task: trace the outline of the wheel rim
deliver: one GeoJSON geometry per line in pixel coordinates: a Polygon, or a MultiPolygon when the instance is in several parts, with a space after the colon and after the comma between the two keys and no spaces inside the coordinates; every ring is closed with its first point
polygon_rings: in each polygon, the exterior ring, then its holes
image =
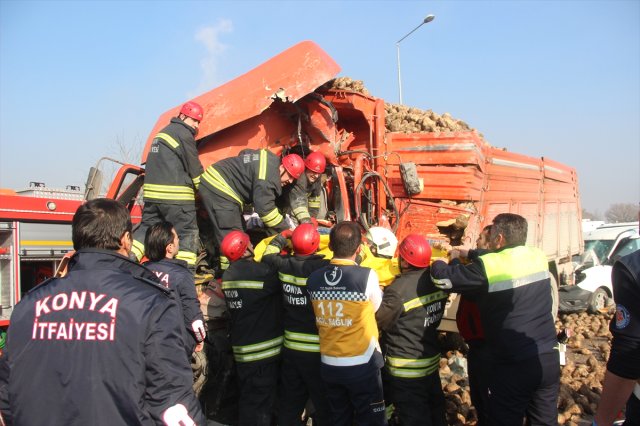
{"type": "Polygon", "coordinates": [[[606,311],[607,301],[607,296],[604,292],[600,291],[598,291],[594,296],[594,304],[597,310],[602,312],[606,311]]]}

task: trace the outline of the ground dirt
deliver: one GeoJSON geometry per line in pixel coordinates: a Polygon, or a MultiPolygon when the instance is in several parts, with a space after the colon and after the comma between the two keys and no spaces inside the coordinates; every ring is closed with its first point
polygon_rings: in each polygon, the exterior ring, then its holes
{"type": "MultiPolygon", "coordinates": [[[[557,332],[567,329],[572,331],[566,345],[566,362],[561,368],[561,383],[558,401],[558,424],[574,426],[590,424],[600,398],[605,370],[610,351],[611,335],[608,328],[614,311],[609,312],[593,315],[586,313],[560,314],[556,323],[557,332]]],[[[447,420],[450,425],[476,425],[477,421],[475,410],[471,404],[469,394],[468,379],[464,371],[460,366],[465,364],[464,346],[457,346],[459,348],[447,351],[441,362],[440,374],[446,397],[447,420]]],[[[447,343],[455,346],[455,340],[448,339],[447,343]]]]}

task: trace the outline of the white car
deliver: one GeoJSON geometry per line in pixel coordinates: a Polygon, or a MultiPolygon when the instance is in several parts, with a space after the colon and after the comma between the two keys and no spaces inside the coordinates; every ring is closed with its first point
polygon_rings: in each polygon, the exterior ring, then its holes
{"type": "Polygon", "coordinates": [[[592,313],[606,311],[610,305],[614,303],[611,279],[612,266],[619,258],[640,249],[640,235],[638,231],[638,222],[625,223],[604,225],[586,234],[584,253],[579,262],[575,274],[575,285],[559,287],[559,310],[564,313],[577,312],[587,310],[592,313]]]}

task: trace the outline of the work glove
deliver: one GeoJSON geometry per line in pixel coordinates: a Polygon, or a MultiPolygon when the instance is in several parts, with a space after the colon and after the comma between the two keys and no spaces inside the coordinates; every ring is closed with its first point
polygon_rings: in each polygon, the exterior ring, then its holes
{"type": "Polygon", "coordinates": [[[292,235],[292,230],[290,229],[288,229],[281,232],[280,235],[286,239],[290,239],[292,235]]]}
{"type": "Polygon", "coordinates": [[[195,320],[192,324],[192,329],[195,335],[196,339],[198,343],[203,342],[206,336],[206,331],[202,320],[198,319],[199,320],[195,320]]]}

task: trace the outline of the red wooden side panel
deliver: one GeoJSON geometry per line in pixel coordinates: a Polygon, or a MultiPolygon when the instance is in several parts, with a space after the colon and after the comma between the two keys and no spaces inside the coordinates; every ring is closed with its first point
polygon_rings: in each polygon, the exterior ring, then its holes
{"type": "Polygon", "coordinates": [[[386,160],[382,157],[379,161],[382,165],[393,192],[398,196],[406,196],[402,182],[399,168],[400,162],[412,162],[416,164],[417,172],[423,183],[424,188],[422,192],[413,196],[414,199],[431,200],[452,200],[471,201],[480,199],[483,183],[483,176],[482,172],[485,166],[485,144],[475,132],[450,132],[446,133],[417,133],[413,134],[395,133],[387,134],[386,142],[392,154],[387,154],[386,160]]]}
{"type": "Polygon", "coordinates": [[[575,169],[547,158],[543,158],[544,168],[544,173],[546,178],[554,180],[561,182],[572,183],[577,183],[577,179],[575,169]]]}
{"type": "Polygon", "coordinates": [[[472,203],[465,205],[458,206],[449,204],[442,204],[426,202],[418,200],[409,200],[400,198],[395,200],[401,214],[397,234],[399,240],[412,233],[418,233],[433,241],[458,242],[455,244],[469,244],[471,243],[465,235],[464,228],[457,228],[453,225],[444,226],[444,224],[453,224],[457,218],[463,216],[467,218],[471,221],[475,221],[475,210],[472,203]]]}
{"type": "MultiPolygon", "coordinates": [[[[422,179],[424,188],[422,192],[413,196],[413,198],[435,200],[462,200],[466,201],[479,200],[481,195],[483,180],[483,176],[477,168],[459,166],[455,167],[433,166],[429,166],[417,165],[417,170],[420,177],[422,179]]],[[[399,173],[390,173],[388,180],[389,185],[393,194],[399,197],[407,197],[402,180],[399,173]]]]}

